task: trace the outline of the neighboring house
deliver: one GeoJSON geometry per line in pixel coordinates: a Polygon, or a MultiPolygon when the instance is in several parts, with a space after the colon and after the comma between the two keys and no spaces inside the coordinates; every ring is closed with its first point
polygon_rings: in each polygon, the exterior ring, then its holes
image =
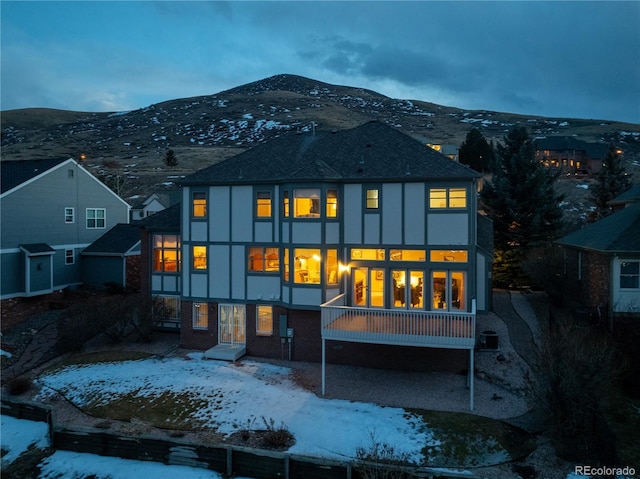
{"type": "Polygon", "coordinates": [[[563,136],[551,136],[549,137],[536,139],[536,159],[542,162],[549,167],[554,167],[560,169],[568,174],[584,174],[593,175],[599,172],[608,153],[609,145],[604,143],[591,143],[580,140],[573,137],[563,136]]]}
{"type": "Polygon", "coordinates": [[[81,264],[83,284],[91,286],[102,287],[109,286],[123,289],[130,291],[140,291],[140,279],[141,275],[140,266],[140,229],[138,225],[132,224],[117,224],[81,252],[81,264]]]}
{"type": "Polygon", "coordinates": [[[181,279],[182,267],[181,263],[180,204],[176,204],[137,223],[141,231],[141,272],[142,290],[149,293],[152,303],[152,313],[154,326],[158,329],[180,331],[181,323],[181,279]]]}
{"type": "Polygon", "coordinates": [[[612,329],[616,317],[640,313],[640,202],[631,202],[628,206],[557,241],[563,249],[563,276],[566,290],[571,297],[589,309],[590,316],[607,322],[612,329]]]}
{"type": "Polygon", "coordinates": [[[80,252],[115,225],[129,221],[129,205],[73,159],[68,160],[0,161],[1,177],[0,212],[1,222],[0,245],[1,273],[1,299],[46,294],[65,287],[82,283],[82,270],[79,259],[80,252]]]}
{"type": "Polygon", "coordinates": [[[613,211],[618,211],[634,203],[640,203],[640,183],[632,186],[627,190],[608,202],[608,204],[612,207],[613,211]]]}
{"type": "MultiPolygon", "coordinates": [[[[473,371],[476,311],[490,308],[491,239],[479,239],[479,233],[492,236],[491,222],[478,214],[477,193],[479,175],[404,134],[377,121],[349,130],[312,134],[287,134],[184,178],[179,236],[171,224],[145,224],[147,248],[143,239],[142,254],[151,263],[149,296],[180,297],[182,346],[206,350],[206,357],[235,359],[245,353],[257,356],[419,370],[473,371]]],[[[145,221],[160,219],[160,212],[145,221]]],[[[471,398],[473,394],[473,378],[470,374],[471,398]]]]}
{"type": "Polygon", "coordinates": [[[176,189],[172,190],[160,191],[155,192],[149,196],[140,203],[136,204],[131,207],[131,220],[134,221],[140,220],[180,202],[180,190],[176,189]]]}

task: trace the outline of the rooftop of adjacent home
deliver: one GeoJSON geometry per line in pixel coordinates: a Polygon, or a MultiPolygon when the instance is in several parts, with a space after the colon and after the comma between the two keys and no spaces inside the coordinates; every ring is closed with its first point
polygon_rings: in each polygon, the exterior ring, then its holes
{"type": "Polygon", "coordinates": [[[335,131],[317,131],[313,133],[288,133],[193,174],[181,181],[184,185],[249,184],[294,181],[331,181],[342,182],[365,181],[423,181],[427,179],[454,180],[479,178],[479,174],[466,166],[454,161],[398,130],[377,121],[371,121],[352,129],[335,131]]]}
{"type": "Polygon", "coordinates": [[[1,193],[4,193],[20,185],[53,168],[63,162],[67,161],[67,158],[60,158],[56,159],[30,160],[13,160],[0,162],[0,175],[1,193]]]}

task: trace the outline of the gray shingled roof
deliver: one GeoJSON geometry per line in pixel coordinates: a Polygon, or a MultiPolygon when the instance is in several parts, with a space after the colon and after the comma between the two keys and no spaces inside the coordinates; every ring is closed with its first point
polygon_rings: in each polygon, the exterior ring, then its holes
{"type": "Polygon", "coordinates": [[[636,184],[631,187],[627,190],[611,200],[609,203],[612,204],[624,204],[631,203],[640,202],[640,184],[636,184]]]}
{"type": "Polygon", "coordinates": [[[556,242],[562,245],[614,254],[621,253],[640,253],[640,204],[635,203],[601,220],[591,224],[562,238],[556,242]]]}
{"type": "Polygon", "coordinates": [[[35,243],[31,244],[20,244],[19,247],[26,251],[29,255],[52,254],[56,251],[49,245],[45,243],[35,243]]]}
{"type": "Polygon", "coordinates": [[[0,161],[0,192],[4,193],[29,180],[50,169],[67,160],[65,159],[24,160],[0,161]]]}
{"type": "Polygon", "coordinates": [[[143,227],[149,231],[172,231],[179,232],[180,230],[181,203],[177,203],[172,206],[134,223],[138,228],[143,227]]]}
{"type": "Polygon", "coordinates": [[[352,129],[332,132],[300,133],[291,132],[195,173],[180,182],[186,185],[209,184],[244,184],[290,182],[329,181],[344,182],[359,181],[422,181],[426,179],[466,179],[479,178],[479,174],[466,166],[453,161],[405,134],[380,122],[372,121],[352,129]]]}
{"type": "Polygon", "coordinates": [[[116,225],[82,251],[82,255],[123,255],[133,248],[140,240],[140,227],[136,224],[121,224],[116,225]]]}

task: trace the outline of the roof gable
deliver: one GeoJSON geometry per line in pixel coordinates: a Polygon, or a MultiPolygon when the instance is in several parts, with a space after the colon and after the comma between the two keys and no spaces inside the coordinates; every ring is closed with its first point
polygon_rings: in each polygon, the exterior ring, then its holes
{"type": "Polygon", "coordinates": [[[636,203],[568,235],[556,241],[560,244],[582,249],[586,249],[609,253],[640,253],[640,204],[636,203]]]}
{"type": "Polygon", "coordinates": [[[311,134],[288,133],[193,174],[183,180],[181,184],[248,184],[266,182],[305,181],[341,181],[345,182],[380,181],[415,181],[429,179],[476,179],[480,175],[466,166],[453,161],[400,131],[376,121],[371,121],[353,129],[311,134]]]}

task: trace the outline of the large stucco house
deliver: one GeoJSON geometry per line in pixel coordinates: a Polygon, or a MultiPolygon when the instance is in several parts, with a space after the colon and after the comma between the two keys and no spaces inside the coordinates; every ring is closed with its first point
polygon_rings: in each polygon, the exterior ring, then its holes
{"type": "Polygon", "coordinates": [[[255,356],[392,368],[472,371],[476,313],[490,308],[491,223],[477,211],[478,174],[395,129],[374,121],[350,130],[284,135],[184,178],[180,211],[159,212],[143,222],[147,231],[141,250],[149,265],[147,289],[161,312],[162,325],[180,325],[182,346],[204,350],[207,357],[236,359],[245,353],[255,356]]]}

